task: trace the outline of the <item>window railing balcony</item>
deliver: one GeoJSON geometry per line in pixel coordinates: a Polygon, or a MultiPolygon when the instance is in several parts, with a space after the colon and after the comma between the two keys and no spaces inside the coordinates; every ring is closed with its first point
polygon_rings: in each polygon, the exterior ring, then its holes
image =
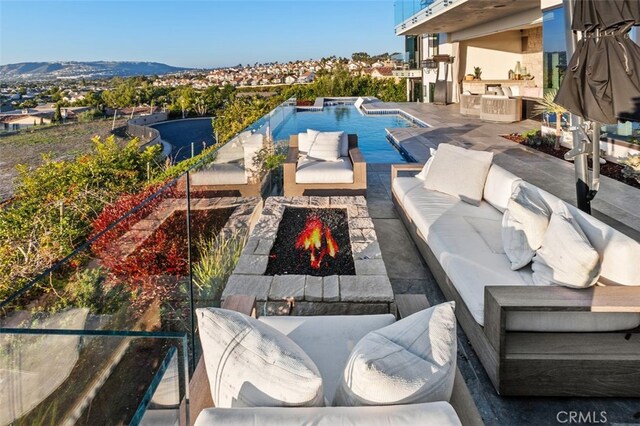
{"type": "Polygon", "coordinates": [[[396,34],[401,33],[428,19],[433,15],[456,3],[456,0],[422,0],[405,1],[401,0],[394,3],[395,29],[396,34]]]}

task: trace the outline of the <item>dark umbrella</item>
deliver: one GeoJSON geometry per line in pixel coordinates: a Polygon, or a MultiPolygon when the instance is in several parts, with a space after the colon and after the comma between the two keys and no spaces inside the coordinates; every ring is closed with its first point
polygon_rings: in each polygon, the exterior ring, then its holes
{"type": "Polygon", "coordinates": [[[561,86],[556,97],[556,102],[564,106],[567,110],[588,120],[608,124],[615,124],[619,120],[640,120],[640,47],[629,38],[629,31],[633,25],[640,25],[640,0],[575,0],[571,28],[582,33],[582,38],[577,44],[561,86]]]}
{"type": "Polygon", "coordinates": [[[611,124],[626,120],[640,121],[640,48],[628,37],[631,26],[640,25],[640,0],[563,0],[567,17],[571,16],[571,24],[566,26],[575,32],[568,46],[572,56],[560,88],[554,101],[563,106],[573,114],[571,120],[572,124],[574,147],[564,158],[574,160],[576,171],[577,204],[580,209],[590,213],[590,201],[596,194],[599,184],[599,153],[600,123],[611,124]],[[591,147],[584,141],[590,139],[582,127],[582,119],[591,121],[592,132],[591,147]],[[587,157],[591,149],[593,160],[593,175],[591,181],[588,177],[587,157]],[[581,32],[582,38],[574,45],[576,32],[581,32]]]}

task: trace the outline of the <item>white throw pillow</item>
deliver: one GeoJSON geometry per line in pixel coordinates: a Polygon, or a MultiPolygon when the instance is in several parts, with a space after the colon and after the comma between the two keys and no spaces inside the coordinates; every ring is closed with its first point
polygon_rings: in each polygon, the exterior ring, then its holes
{"type": "Polygon", "coordinates": [[[341,140],[344,132],[320,132],[315,138],[307,154],[308,158],[325,161],[337,161],[340,156],[341,140]]]}
{"type": "Polygon", "coordinates": [[[310,129],[308,129],[306,133],[298,133],[298,147],[300,154],[307,154],[316,137],[320,132],[310,129]]]}
{"type": "Polygon", "coordinates": [[[448,401],[451,396],[456,368],[457,341],[456,336],[456,321],[454,313],[454,302],[447,302],[419,312],[381,329],[370,332],[356,344],[347,362],[334,399],[334,406],[347,406],[411,404],[438,401],[448,401]]]}
{"type": "Polygon", "coordinates": [[[449,144],[440,144],[430,167],[424,183],[425,188],[455,196],[470,204],[478,206],[481,202],[486,179],[493,157],[491,152],[469,150],[449,144]]]}
{"type": "Polygon", "coordinates": [[[221,408],[244,407],[324,406],[322,378],[316,366],[304,351],[288,337],[269,326],[249,316],[230,310],[210,308],[196,309],[204,360],[212,396],[216,406],[221,408]]]}
{"type": "Polygon", "coordinates": [[[542,243],[552,211],[537,190],[526,182],[522,182],[514,188],[502,220],[502,239],[504,250],[511,263],[511,270],[517,270],[529,264],[542,243]]]}
{"type": "Polygon", "coordinates": [[[430,156],[428,160],[425,163],[420,173],[416,174],[415,177],[419,179],[424,181],[429,171],[431,165],[436,152],[437,151],[433,148],[429,148],[430,150],[430,156]]]}
{"type": "Polygon", "coordinates": [[[552,214],[541,246],[533,257],[532,270],[532,277],[535,285],[559,285],[577,288],[586,288],[595,284],[598,280],[600,269],[600,260],[598,252],[594,249],[584,233],[563,202],[559,201],[558,209],[552,214]]]}

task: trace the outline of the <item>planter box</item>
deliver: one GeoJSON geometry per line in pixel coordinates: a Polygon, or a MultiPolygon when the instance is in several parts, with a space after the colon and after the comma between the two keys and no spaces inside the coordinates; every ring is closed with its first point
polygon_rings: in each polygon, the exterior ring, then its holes
{"type": "MultiPolygon", "coordinates": [[[[630,155],[635,155],[640,154],[640,145],[631,143],[625,141],[609,138],[606,141],[600,140],[600,150],[604,152],[604,158],[608,161],[618,164],[623,159],[630,155]]],[[[573,140],[571,131],[563,131],[563,134],[561,138],[561,145],[569,149],[573,148],[573,140]]],[[[541,130],[542,134],[548,134],[555,135],[555,128],[542,125],[541,130]]]]}

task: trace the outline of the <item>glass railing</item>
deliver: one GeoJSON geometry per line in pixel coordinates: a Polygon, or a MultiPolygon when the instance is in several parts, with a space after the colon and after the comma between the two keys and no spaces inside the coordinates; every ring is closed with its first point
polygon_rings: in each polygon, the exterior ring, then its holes
{"type": "MultiPolygon", "coordinates": [[[[184,407],[188,405],[188,383],[201,355],[194,309],[220,305],[221,294],[246,242],[248,232],[262,205],[260,192],[274,192],[265,186],[266,175],[249,176],[247,185],[219,181],[221,170],[239,166],[233,140],[217,150],[214,160],[195,166],[178,178],[152,186],[141,192],[123,196],[106,206],[89,225],[90,238],[57,263],[43,266],[43,272],[29,281],[0,282],[4,286],[14,286],[14,291],[0,303],[0,424],[101,424],[105,423],[128,424],[152,423],[188,424],[184,407]]],[[[296,106],[287,101],[248,129],[257,130],[281,126],[296,106]]],[[[52,205],[48,214],[60,216],[60,228],[65,226],[61,210],[75,207],[52,205]]]]}
{"type": "Polygon", "coordinates": [[[397,26],[401,24],[414,15],[434,3],[435,0],[399,0],[394,2],[394,25],[397,26]]]}

